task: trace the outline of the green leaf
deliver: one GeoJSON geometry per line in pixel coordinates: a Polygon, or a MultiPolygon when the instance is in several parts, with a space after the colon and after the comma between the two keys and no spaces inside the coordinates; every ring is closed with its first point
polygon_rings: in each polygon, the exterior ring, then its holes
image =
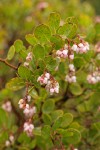
{"type": "Polygon", "coordinates": [[[58,117],[58,119],[56,119],[52,127],[53,130],[58,130],[56,129],[60,128],[61,123],[62,121],[62,117],[58,117]]]}
{"type": "Polygon", "coordinates": [[[82,113],[85,112],[86,112],[86,108],[85,103],[81,103],[83,104],[80,104],[77,106],[77,110],[82,113]]]}
{"type": "Polygon", "coordinates": [[[41,134],[44,139],[48,139],[50,137],[51,127],[48,125],[44,125],[44,128],[43,126],[41,134]]]}
{"type": "Polygon", "coordinates": [[[72,24],[78,24],[78,21],[76,17],[68,17],[66,20],[67,23],[72,24]]]}
{"type": "Polygon", "coordinates": [[[90,62],[93,57],[95,57],[95,53],[94,50],[90,50],[85,54],[83,54],[83,58],[88,62],[90,62]]]}
{"type": "Polygon", "coordinates": [[[6,88],[5,88],[1,90],[0,93],[0,101],[2,101],[7,98],[11,98],[12,100],[13,96],[13,92],[10,90],[6,88]]]}
{"type": "Polygon", "coordinates": [[[47,63],[46,68],[50,71],[54,71],[57,65],[57,60],[53,58],[51,57],[53,56],[50,56],[46,58],[46,65],[47,63]]]}
{"type": "Polygon", "coordinates": [[[80,84],[83,83],[83,85],[86,81],[87,83],[86,79],[87,75],[84,71],[85,70],[81,71],[81,70],[76,73],[77,77],[78,84],[79,82],[80,84]]]}
{"type": "Polygon", "coordinates": [[[53,47],[57,50],[63,47],[64,46],[64,42],[60,36],[58,35],[53,35],[50,40],[53,44],[53,47]]]}
{"type": "Polygon", "coordinates": [[[29,143],[31,139],[25,134],[27,133],[21,133],[19,137],[18,136],[18,141],[19,143],[23,143],[26,144],[27,143],[28,144],[29,143]]]}
{"type": "Polygon", "coordinates": [[[7,125],[8,119],[7,114],[4,110],[0,108],[0,116],[3,116],[1,117],[0,118],[0,128],[3,127],[7,127],[7,125]]]}
{"type": "MultiPolygon", "coordinates": [[[[59,128],[65,128],[70,125],[73,120],[73,116],[69,113],[65,113],[63,116],[59,114],[59,115],[56,119],[55,117],[55,121],[53,125],[53,129],[55,130],[59,128]]],[[[57,113],[56,112],[56,114],[57,114],[57,113]]]]}
{"type": "Polygon", "coordinates": [[[81,87],[78,83],[74,83],[70,85],[70,89],[71,93],[75,95],[79,95],[82,94],[83,91],[81,87]]]}
{"type": "Polygon", "coordinates": [[[43,114],[42,119],[43,117],[43,120],[46,125],[50,125],[51,123],[51,116],[48,114],[43,114]]]}
{"type": "Polygon", "coordinates": [[[52,50],[52,45],[48,45],[46,44],[44,45],[45,55],[48,55],[52,50]]]}
{"type": "Polygon", "coordinates": [[[35,148],[37,143],[36,144],[36,139],[33,139],[29,144],[30,149],[31,149],[35,148]]]}
{"type": "Polygon", "coordinates": [[[86,40],[89,40],[87,41],[91,42],[95,39],[96,33],[95,29],[93,25],[90,25],[90,27],[88,27],[86,40]]]}
{"type": "Polygon", "coordinates": [[[23,42],[20,40],[16,40],[14,43],[15,49],[17,53],[24,49],[23,42]]]}
{"type": "Polygon", "coordinates": [[[18,77],[12,79],[6,84],[6,88],[7,88],[13,91],[16,91],[24,87],[25,85],[24,81],[20,78],[16,78],[18,77]]]}
{"type": "Polygon", "coordinates": [[[39,59],[38,64],[39,67],[43,70],[45,70],[46,65],[44,60],[43,59],[39,59]]]}
{"type": "Polygon", "coordinates": [[[77,29],[77,28],[76,24],[71,24],[67,23],[62,26],[60,26],[57,32],[58,34],[67,36],[68,38],[72,38],[76,35],[77,29]]]}
{"type": "Polygon", "coordinates": [[[97,129],[96,130],[100,131],[100,122],[96,122],[98,123],[93,123],[93,127],[97,129]]]}
{"type": "Polygon", "coordinates": [[[29,34],[25,36],[25,38],[29,44],[34,45],[38,43],[38,42],[34,35],[33,34],[29,34]]]}
{"type": "Polygon", "coordinates": [[[22,49],[19,53],[19,57],[25,61],[27,56],[27,51],[23,49],[23,51],[22,49]]]}
{"type": "Polygon", "coordinates": [[[43,59],[45,55],[44,48],[40,45],[39,44],[37,45],[33,48],[33,53],[36,59],[43,59]]]}
{"type": "MultiPolygon", "coordinates": [[[[2,145],[3,143],[5,143],[6,140],[8,140],[8,138],[9,136],[8,136],[8,132],[0,132],[0,146],[2,145]]],[[[0,147],[1,148],[1,147],[0,147]]]]}
{"type": "Polygon", "coordinates": [[[20,66],[18,69],[18,73],[19,75],[22,79],[31,80],[32,73],[31,72],[29,69],[23,66],[20,66]]]}
{"type": "Polygon", "coordinates": [[[60,24],[60,15],[57,13],[51,13],[49,19],[49,25],[53,33],[54,34],[59,26],[60,24]]]}
{"type": "Polygon", "coordinates": [[[74,60],[74,64],[76,68],[77,66],[79,68],[85,65],[86,64],[86,60],[85,62],[84,58],[80,57],[76,57],[74,60]]]}
{"type": "Polygon", "coordinates": [[[51,31],[50,31],[49,27],[43,24],[41,25],[40,25],[37,27],[36,27],[34,32],[35,36],[39,41],[40,39],[40,42],[44,43],[50,40],[51,35],[51,31]]]}
{"type": "Polygon", "coordinates": [[[43,113],[47,113],[47,114],[53,111],[54,109],[55,103],[54,105],[54,100],[50,99],[46,101],[45,101],[42,108],[43,113]]]}
{"type": "Polygon", "coordinates": [[[70,128],[68,129],[63,132],[63,136],[62,141],[65,145],[69,143],[69,144],[72,143],[70,144],[75,144],[79,142],[81,137],[81,136],[80,132],[76,129],[72,128],[70,128]]]}
{"type": "Polygon", "coordinates": [[[79,130],[83,130],[83,127],[81,126],[80,125],[78,122],[73,122],[70,126],[70,128],[73,128],[79,130]]]}
{"type": "Polygon", "coordinates": [[[36,129],[35,127],[33,132],[35,132],[33,134],[37,136],[37,135],[41,135],[41,128],[40,127],[36,127],[36,129]]]}
{"type": "Polygon", "coordinates": [[[7,55],[7,59],[10,60],[14,57],[15,52],[15,48],[14,45],[12,45],[9,50],[7,55]]]}
{"type": "Polygon", "coordinates": [[[70,125],[73,120],[73,118],[72,114],[68,113],[65,113],[62,118],[61,125],[60,126],[61,128],[65,128],[70,125]]]}
{"type": "Polygon", "coordinates": [[[53,122],[57,119],[63,115],[63,111],[61,110],[56,110],[51,113],[51,117],[53,122]]]}

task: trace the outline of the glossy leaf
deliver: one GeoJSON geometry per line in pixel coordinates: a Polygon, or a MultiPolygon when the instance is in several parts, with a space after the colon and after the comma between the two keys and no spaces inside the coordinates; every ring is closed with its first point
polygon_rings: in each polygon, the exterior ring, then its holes
{"type": "Polygon", "coordinates": [[[57,28],[59,27],[60,21],[60,15],[59,14],[54,12],[55,13],[51,13],[49,17],[49,25],[53,33],[54,32],[55,33],[57,28]]]}
{"type": "Polygon", "coordinates": [[[10,60],[12,60],[14,56],[15,52],[15,48],[14,45],[12,45],[9,50],[7,55],[7,59],[10,60]]]}
{"type": "Polygon", "coordinates": [[[6,84],[6,88],[11,89],[9,90],[15,91],[19,90],[25,86],[25,85],[24,81],[20,78],[15,77],[17,78],[13,78],[6,84]]]}
{"type": "Polygon", "coordinates": [[[42,108],[43,113],[49,113],[53,111],[55,105],[54,104],[54,100],[50,99],[46,101],[45,101],[42,108]]]}
{"type": "Polygon", "coordinates": [[[33,34],[29,34],[25,36],[26,39],[28,43],[34,46],[34,45],[38,43],[38,42],[34,35],[33,34]]]}
{"type": "Polygon", "coordinates": [[[40,25],[37,27],[36,27],[34,32],[35,36],[39,41],[40,39],[40,42],[44,43],[49,41],[51,36],[51,32],[48,26],[47,26],[43,24],[41,25],[40,25]]]}

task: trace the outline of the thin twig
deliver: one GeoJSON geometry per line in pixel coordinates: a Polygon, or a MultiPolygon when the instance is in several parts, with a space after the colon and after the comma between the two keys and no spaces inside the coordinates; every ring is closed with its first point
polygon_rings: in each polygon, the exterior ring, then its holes
{"type": "Polygon", "coordinates": [[[0,58],[0,61],[4,63],[8,66],[14,69],[15,70],[19,69],[18,68],[18,67],[13,66],[13,65],[8,63],[6,59],[4,59],[0,58]]]}

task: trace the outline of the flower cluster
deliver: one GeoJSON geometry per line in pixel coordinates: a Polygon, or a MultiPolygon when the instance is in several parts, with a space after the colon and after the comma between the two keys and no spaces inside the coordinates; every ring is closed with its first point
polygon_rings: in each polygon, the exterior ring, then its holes
{"type": "Polygon", "coordinates": [[[69,64],[69,72],[67,76],[66,74],[65,81],[66,81],[70,83],[75,83],[76,82],[75,69],[74,65],[73,64],[69,64]]]}
{"type": "MultiPolygon", "coordinates": [[[[34,106],[30,106],[27,102],[26,104],[26,99],[20,99],[18,103],[19,104],[19,108],[24,110],[23,111],[23,112],[27,118],[31,118],[34,114],[35,112],[36,114],[36,107],[34,106]]],[[[30,96],[27,96],[27,101],[30,101],[30,96]]]]}
{"type": "MultiPolygon", "coordinates": [[[[23,111],[23,112],[26,118],[30,120],[31,120],[31,119],[36,112],[36,107],[35,106],[31,106],[26,102],[30,102],[31,100],[31,96],[28,95],[28,96],[23,99],[20,99],[18,103],[19,104],[19,108],[24,110],[23,111]]],[[[32,136],[32,132],[34,128],[34,125],[27,121],[28,122],[25,122],[23,127],[24,129],[24,130],[28,136],[32,136]]]]}
{"type": "Polygon", "coordinates": [[[62,50],[57,50],[56,55],[58,58],[64,58],[64,59],[68,57],[68,48],[65,44],[64,48],[60,49],[62,50]]]}
{"type": "Polygon", "coordinates": [[[2,106],[2,110],[3,109],[8,112],[11,112],[12,110],[11,102],[9,101],[5,102],[2,106]]]}
{"type": "Polygon", "coordinates": [[[38,77],[37,82],[40,82],[41,85],[46,85],[50,79],[50,74],[46,72],[45,73],[38,77]]]}
{"type": "Polygon", "coordinates": [[[69,46],[65,44],[64,48],[63,48],[59,50],[57,50],[56,55],[57,57],[61,59],[62,57],[63,59],[70,58],[68,59],[72,60],[74,59],[74,55],[73,50],[72,52],[70,47],[71,46],[69,46]]]}
{"type": "Polygon", "coordinates": [[[27,67],[29,66],[29,63],[32,59],[32,54],[33,53],[29,52],[26,58],[26,62],[24,62],[24,66],[27,67]]]}
{"type": "Polygon", "coordinates": [[[100,72],[97,68],[97,71],[93,72],[93,73],[88,75],[87,78],[88,83],[92,84],[96,84],[96,83],[100,82],[100,72]]]}
{"type": "Polygon", "coordinates": [[[81,54],[85,53],[89,50],[89,46],[88,42],[82,42],[78,44],[74,44],[72,47],[72,50],[76,52],[76,53],[80,53],[81,54]]]}
{"type": "Polygon", "coordinates": [[[45,86],[46,89],[51,95],[55,93],[59,93],[59,83],[54,79],[55,78],[51,76],[50,73],[46,72],[45,73],[38,77],[37,82],[40,82],[40,84],[45,86]]]}
{"type": "Polygon", "coordinates": [[[29,122],[25,122],[23,128],[24,126],[24,133],[25,131],[28,136],[32,136],[33,128],[34,130],[34,125],[29,122]]]}
{"type": "Polygon", "coordinates": [[[26,117],[30,117],[31,118],[34,114],[35,112],[36,114],[36,107],[35,106],[31,107],[30,108],[29,104],[26,104],[25,108],[23,112],[24,113],[26,117]]]}
{"type": "Polygon", "coordinates": [[[6,147],[8,147],[14,143],[14,136],[12,135],[10,135],[9,138],[5,143],[6,147]]]}
{"type": "Polygon", "coordinates": [[[52,79],[54,80],[50,80],[46,86],[47,87],[45,87],[48,92],[50,92],[50,95],[53,95],[53,93],[59,93],[59,84],[56,80],[52,79]]]}

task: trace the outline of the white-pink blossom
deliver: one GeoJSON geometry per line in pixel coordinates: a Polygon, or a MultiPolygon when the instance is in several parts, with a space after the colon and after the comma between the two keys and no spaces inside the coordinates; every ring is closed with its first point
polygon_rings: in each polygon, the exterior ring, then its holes
{"type": "Polygon", "coordinates": [[[50,73],[46,73],[48,72],[45,73],[38,77],[37,82],[40,82],[41,85],[45,85],[46,90],[52,95],[54,93],[59,93],[59,83],[52,77],[51,77],[50,73]]]}
{"type": "Polygon", "coordinates": [[[96,84],[96,83],[100,82],[100,73],[98,72],[94,72],[93,74],[89,74],[87,77],[87,79],[88,83],[92,84],[96,84]]]}
{"type": "Polygon", "coordinates": [[[11,112],[12,110],[11,102],[9,101],[8,101],[3,104],[2,105],[2,109],[3,109],[8,112],[11,112]]]}
{"type": "Polygon", "coordinates": [[[12,135],[10,135],[9,138],[10,139],[5,142],[5,146],[8,147],[14,143],[14,136],[12,135]]]}
{"type": "Polygon", "coordinates": [[[15,136],[11,135],[9,137],[10,142],[13,143],[14,143],[14,137],[15,136]]]}
{"type": "Polygon", "coordinates": [[[25,104],[25,100],[24,99],[20,99],[18,103],[19,104],[19,108],[22,109],[24,108],[25,104]]]}
{"type": "Polygon", "coordinates": [[[73,64],[69,64],[69,70],[73,72],[75,72],[75,68],[73,64]]]}
{"type": "Polygon", "coordinates": [[[29,66],[29,62],[24,62],[24,66],[27,67],[29,66]]]}
{"type": "Polygon", "coordinates": [[[72,47],[72,50],[76,52],[78,47],[75,43],[72,47]]]}
{"type": "Polygon", "coordinates": [[[10,141],[8,140],[5,142],[5,146],[8,147],[11,145],[10,141]]]}
{"type": "Polygon", "coordinates": [[[35,106],[31,107],[27,104],[26,105],[26,106],[23,112],[24,113],[26,117],[30,117],[31,118],[36,112],[36,107],[35,106]]]}
{"type": "Polygon", "coordinates": [[[26,61],[31,61],[32,59],[32,52],[29,52],[26,58],[26,61]]]}
{"type": "Polygon", "coordinates": [[[76,81],[76,76],[72,75],[66,75],[65,80],[66,81],[70,83],[75,83],[76,81]]]}
{"type": "Polygon", "coordinates": [[[45,73],[38,77],[37,82],[40,82],[41,85],[46,85],[48,81],[50,78],[50,74],[46,72],[47,73],[45,73]]]}
{"type": "Polygon", "coordinates": [[[25,122],[23,127],[24,129],[24,133],[25,131],[28,136],[32,136],[33,134],[34,125],[28,122],[25,122]]]}
{"type": "Polygon", "coordinates": [[[56,81],[52,82],[54,81],[49,81],[46,86],[46,88],[45,86],[46,90],[51,94],[49,95],[53,95],[55,93],[59,93],[59,83],[56,81]]]}
{"type": "Polygon", "coordinates": [[[31,100],[31,96],[29,94],[27,97],[27,101],[30,102],[31,100]]]}
{"type": "Polygon", "coordinates": [[[69,57],[70,60],[73,60],[74,58],[74,54],[70,54],[69,57]]]}
{"type": "Polygon", "coordinates": [[[49,6],[48,2],[42,1],[44,2],[39,2],[37,6],[37,9],[41,10],[47,8],[49,6]]]}
{"type": "Polygon", "coordinates": [[[58,58],[64,58],[64,59],[68,57],[68,49],[62,49],[64,50],[60,49],[62,50],[57,50],[56,55],[58,58]]]}
{"type": "Polygon", "coordinates": [[[81,54],[85,53],[89,50],[89,46],[88,42],[82,42],[84,43],[80,43],[76,45],[75,43],[72,47],[72,50],[76,52],[76,53],[80,53],[81,54]]]}

